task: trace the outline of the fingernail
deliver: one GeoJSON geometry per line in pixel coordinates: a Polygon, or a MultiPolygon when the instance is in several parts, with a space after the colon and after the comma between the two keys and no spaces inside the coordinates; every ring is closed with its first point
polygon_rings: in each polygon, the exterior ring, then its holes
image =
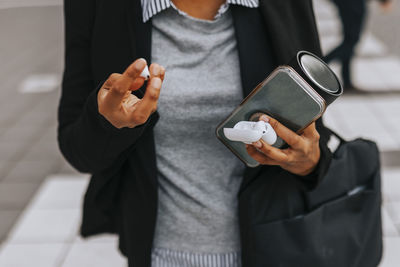
{"type": "Polygon", "coordinates": [[[152,79],[152,83],[153,87],[159,89],[161,86],[161,79],[156,77],[152,79]]]}
{"type": "Polygon", "coordinates": [[[153,70],[153,75],[155,76],[159,76],[160,75],[160,71],[161,71],[159,66],[158,65],[154,65],[153,70]]]}
{"type": "Polygon", "coordinates": [[[270,118],[268,116],[264,115],[263,114],[260,118],[260,120],[262,120],[266,122],[269,122],[270,118]]]}
{"type": "Polygon", "coordinates": [[[253,143],[254,146],[258,148],[261,148],[262,147],[262,143],[260,141],[256,141],[258,142],[253,143]]]}
{"type": "Polygon", "coordinates": [[[136,69],[138,70],[140,70],[144,69],[144,68],[147,64],[146,60],[142,58],[141,58],[137,61],[136,65],[136,69]]]}

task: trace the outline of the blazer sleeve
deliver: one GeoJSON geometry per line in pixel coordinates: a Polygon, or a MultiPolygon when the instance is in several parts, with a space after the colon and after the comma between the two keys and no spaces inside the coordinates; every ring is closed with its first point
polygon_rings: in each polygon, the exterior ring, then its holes
{"type": "Polygon", "coordinates": [[[92,31],[95,20],[95,0],[64,0],[65,32],[65,66],[62,84],[62,91],[58,111],[58,142],[61,152],[71,165],[81,172],[97,173],[114,164],[124,152],[136,142],[143,132],[148,122],[140,126],[131,129],[127,128],[118,129],[113,126],[98,112],[97,99],[97,93],[101,85],[94,84],[91,66],[91,41],[92,31]]]}

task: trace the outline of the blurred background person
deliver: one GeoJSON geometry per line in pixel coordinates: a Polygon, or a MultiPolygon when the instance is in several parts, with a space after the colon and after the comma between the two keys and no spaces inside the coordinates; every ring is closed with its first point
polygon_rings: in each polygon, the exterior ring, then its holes
{"type": "MultiPolygon", "coordinates": [[[[337,60],[341,63],[342,69],[342,79],[345,93],[353,92],[357,92],[359,91],[352,82],[350,69],[351,67],[351,61],[353,57],[355,48],[359,41],[366,17],[367,9],[367,5],[366,0],[331,0],[336,6],[342,23],[343,39],[342,43],[325,56],[324,60],[328,63],[333,60],[337,60]]],[[[387,12],[391,10],[392,6],[392,0],[379,0],[382,9],[387,12]]]]}

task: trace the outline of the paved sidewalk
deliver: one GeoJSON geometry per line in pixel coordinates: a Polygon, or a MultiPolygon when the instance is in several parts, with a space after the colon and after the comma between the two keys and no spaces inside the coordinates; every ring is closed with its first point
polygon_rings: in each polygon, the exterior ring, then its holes
{"type": "MultiPolygon", "coordinates": [[[[39,74],[46,74],[56,78],[59,85],[63,62],[63,52],[62,7],[43,7],[0,9],[0,78],[1,82],[0,87],[0,243],[1,243],[42,182],[49,174],[68,171],[72,172],[62,157],[58,149],[56,141],[56,112],[60,90],[58,85],[43,93],[20,93],[21,88],[29,78],[39,74]]],[[[0,0],[0,4],[6,1],[0,0]]]]}
{"type": "MultiPolygon", "coordinates": [[[[61,6],[1,9],[1,1],[8,4],[12,2],[0,0],[0,35],[9,37],[0,43],[0,63],[0,77],[3,81],[0,93],[0,267],[22,267],[29,266],[52,267],[125,266],[126,262],[117,251],[117,241],[115,237],[107,235],[84,240],[78,237],[78,229],[80,222],[82,198],[88,182],[88,176],[76,173],[62,158],[56,144],[56,111],[59,95],[59,87],[54,87],[53,78],[60,80],[62,68],[62,11],[61,6]],[[9,25],[13,25],[13,31],[9,33],[9,25]]],[[[328,109],[324,120],[329,126],[347,138],[362,136],[376,141],[380,148],[384,165],[383,176],[383,186],[384,200],[383,213],[385,250],[381,267],[400,267],[400,179],[400,74],[400,60],[381,39],[367,30],[357,51],[354,72],[356,84],[372,94],[343,96],[328,109]]],[[[323,49],[325,53],[340,42],[340,27],[335,10],[327,0],[316,0],[315,5],[323,49]]],[[[332,65],[339,74],[340,66],[332,65]]],[[[47,0],[41,0],[37,2],[45,4],[47,0]]]]}

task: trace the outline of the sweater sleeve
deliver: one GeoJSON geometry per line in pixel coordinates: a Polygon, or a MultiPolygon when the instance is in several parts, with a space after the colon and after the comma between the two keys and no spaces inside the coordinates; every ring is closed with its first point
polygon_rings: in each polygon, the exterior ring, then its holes
{"type": "Polygon", "coordinates": [[[105,169],[110,166],[130,147],[139,139],[149,121],[142,125],[131,129],[127,128],[118,129],[113,126],[98,112],[97,99],[97,93],[102,84],[95,85],[93,80],[91,66],[91,39],[93,26],[95,18],[95,0],[80,1],[76,0],[64,0],[65,30],[65,66],[62,85],[62,92],[58,112],[58,141],[61,152],[71,165],[82,172],[96,173],[105,169]]]}

